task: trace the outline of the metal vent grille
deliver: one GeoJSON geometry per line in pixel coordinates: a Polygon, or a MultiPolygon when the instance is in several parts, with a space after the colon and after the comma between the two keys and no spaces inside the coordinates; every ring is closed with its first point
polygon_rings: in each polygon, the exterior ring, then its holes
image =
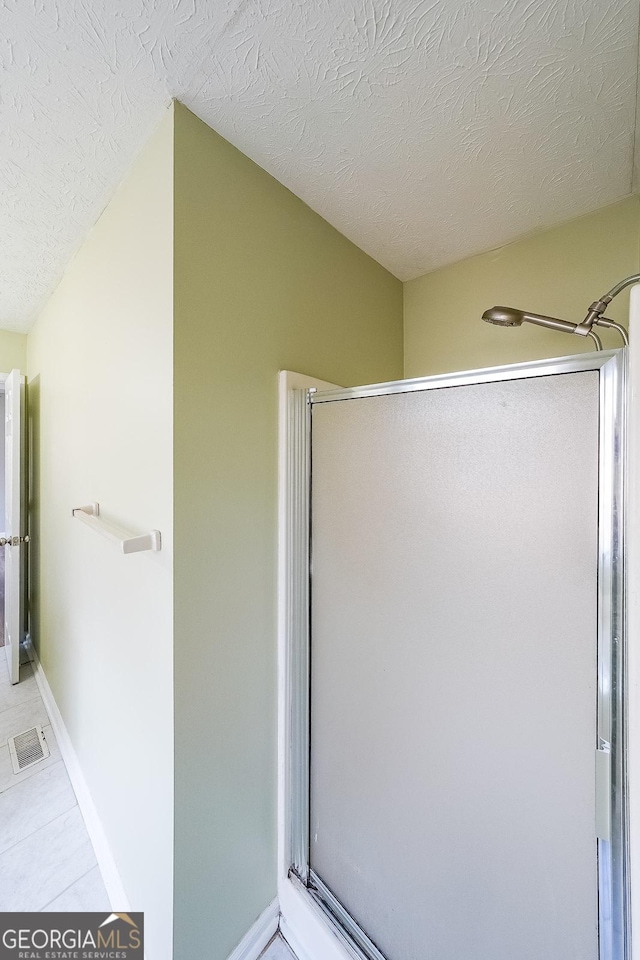
{"type": "Polygon", "coordinates": [[[42,726],[37,726],[8,739],[9,748],[14,774],[16,774],[48,757],[50,753],[42,726]]]}

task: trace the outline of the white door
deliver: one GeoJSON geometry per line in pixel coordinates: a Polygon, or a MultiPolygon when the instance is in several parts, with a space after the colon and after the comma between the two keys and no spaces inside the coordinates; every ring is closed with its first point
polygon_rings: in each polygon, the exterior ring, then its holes
{"type": "Polygon", "coordinates": [[[7,541],[5,548],[5,649],[11,682],[19,683],[20,642],[22,638],[23,624],[21,543],[22,523],[21,480],[23,419],[23,378],[15,368],[7,377],[5,384],[5,534],[7,541]]]}

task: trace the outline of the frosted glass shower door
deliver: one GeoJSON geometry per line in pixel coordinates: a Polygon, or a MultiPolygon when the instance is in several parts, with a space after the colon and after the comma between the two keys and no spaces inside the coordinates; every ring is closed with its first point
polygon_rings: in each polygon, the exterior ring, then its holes
{"type": "MultiPolygon", "coordinates": [[[[613,590],[603,527],[603,497],[611,500],[613,480],[603,477],[603,418],[617,415],[603,409],[602,359],[595,368],[562,373],[368,395],[350,392],[311,396],[311,568],[309,704],[308,887],[340,918],[367,935],[359,943],[365,954],[398,960],[594,960],[608,956],[623,935],[612,919],[598,856],[596,747],[611,747],[611,726],[597,678],[612,679],[604,618],[617,602],[601,592],[613,590]]],[[[601,829],[600,860],[612,851],[601,829]]]]}

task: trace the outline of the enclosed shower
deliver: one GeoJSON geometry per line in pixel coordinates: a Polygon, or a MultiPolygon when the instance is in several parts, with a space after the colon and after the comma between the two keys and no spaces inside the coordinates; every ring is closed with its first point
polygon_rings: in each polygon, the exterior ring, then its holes
{"type": "Polygon", "coordinates": [[[575,356],[353,388],[290,381],[283,410],[281,609],[281,907],[284,933],[316,960],[631,960],[627,657],[627,503],[628,350],[603,351],[591,326],[614,327],[628,343],[625,329],[603,315],[612,298],[639,275],[620,283],[591,307],[581,324],[498,306],[483,318],[508,327],[530,322],[592,338],[599,349],[575,356]]]}

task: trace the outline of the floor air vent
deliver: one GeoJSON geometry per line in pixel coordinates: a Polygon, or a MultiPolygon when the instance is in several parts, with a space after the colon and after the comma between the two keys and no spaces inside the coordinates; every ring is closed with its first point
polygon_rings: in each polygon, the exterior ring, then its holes
{"type": "Polygon", "coordinates": [[[48,757],[50,753],[42,727],[37,726],[8,739],[9,748],[14,775],[48,757]]]}

